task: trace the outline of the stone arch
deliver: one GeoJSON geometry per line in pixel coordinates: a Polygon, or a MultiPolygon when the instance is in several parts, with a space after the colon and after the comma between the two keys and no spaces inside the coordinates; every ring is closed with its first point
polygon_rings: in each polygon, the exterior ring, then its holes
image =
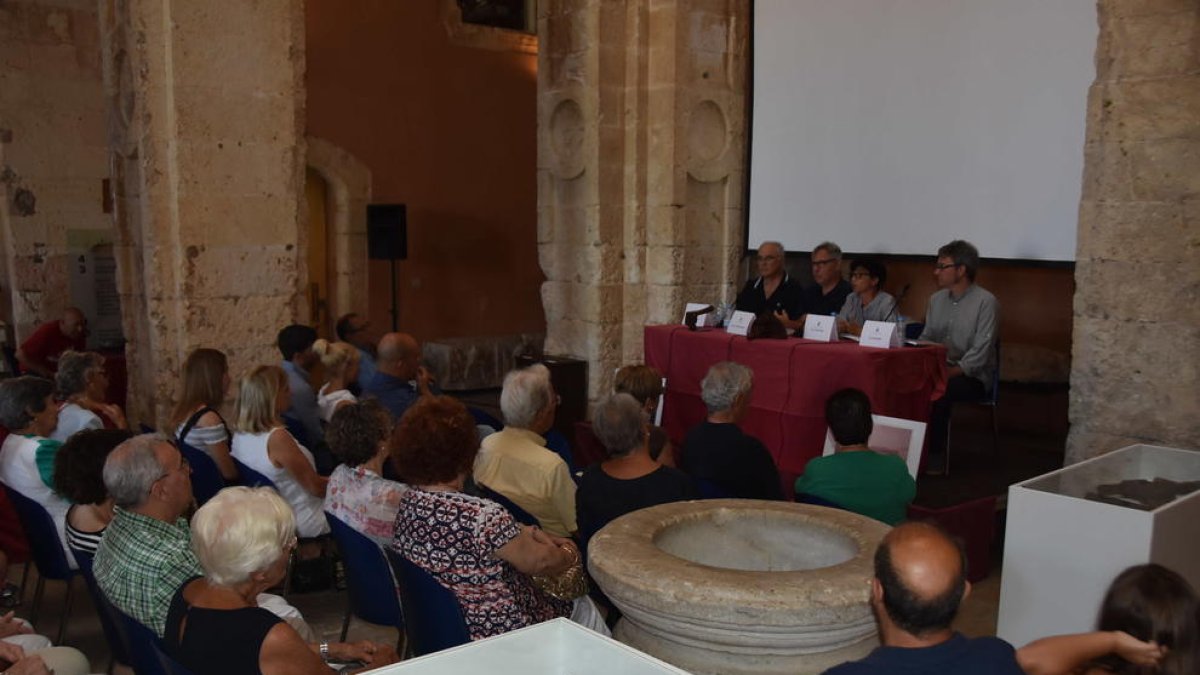
{"type": "Polygon", "coordinates": [[[327,181],[331,206],[329,216],[329,236],[328,246],[332,247],[329,301],[331,305],[329,315],[332,319],[350,312],[367,315],[369,295],[367,291],[368,277],[367,210],[371,195],[371,173],[365,164],[343,149],[323,139],[308,136],[306,163],[327,181]]]}

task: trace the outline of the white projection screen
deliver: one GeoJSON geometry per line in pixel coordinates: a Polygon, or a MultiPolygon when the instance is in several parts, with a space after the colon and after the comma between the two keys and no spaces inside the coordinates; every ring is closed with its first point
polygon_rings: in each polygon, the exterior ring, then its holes
{"type": "Polygon", "coordinates": [[[753,77],[748,244],[752,248],[765,240],[780,240],[789,250],[806,251],[826,238],[853,252],[930,255],[950,239],[963,238],[975,243],[984,257],[1054,261],[1074,261],[1078,209],[1081,191],[1087,90],[1095,77],[1094,55],[1098,32],[1095,0],[754,0],[753,77]]]}

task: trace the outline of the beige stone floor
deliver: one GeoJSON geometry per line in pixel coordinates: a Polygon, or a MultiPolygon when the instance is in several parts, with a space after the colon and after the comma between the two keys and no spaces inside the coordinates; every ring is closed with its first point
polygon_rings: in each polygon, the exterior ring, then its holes
{"type": "MultiPolygon", "coordinates": [[[[109,664],[109,652],[94,607],[81,579],[76,584],[65,643],[81,650],[89,657],[95,672],[105,671],[109,664]]],[[[998,572],[977,584],[966,601],[955,624],[955,628],[970,636],[995,635],[1000,585],[998,572]]],[[[333,591],[292,595],[291,601],[298,608],[321,638],[333,641],[338,640],[345,609],[345,593],[333,591]]],[[[55,639],[63,605],[65,585],[61,582],[47,582],[45,595],[37,625],[38,632],[55,639]]],[[[352,620],[348,636],[350,640],[368,639],[394,645],[398,636],[396,629],[352,620]]],[[[17,615],[28,618],[31,614],[34,572],[23,604],[16,609],[17,615]]],[[[8,576],[15,583],[20,583],[22,565],[13,565],[8,576]]]]}

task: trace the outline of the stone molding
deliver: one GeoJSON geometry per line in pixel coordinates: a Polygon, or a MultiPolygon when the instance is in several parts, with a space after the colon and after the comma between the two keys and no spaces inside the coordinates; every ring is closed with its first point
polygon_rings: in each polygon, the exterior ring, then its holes
{"type": "Polygon", "coordinates": [[[330,310],[328,314],[332,320],[350,312],[366,315],[368,308],[368,271],[367,208],[371,198],[371,172],[367,166],[347,151],[324,139],[307,136],[306,163],[324,178],[329,188],[332,203],[330,228],[333,265],[331,277],[330,310]]]}

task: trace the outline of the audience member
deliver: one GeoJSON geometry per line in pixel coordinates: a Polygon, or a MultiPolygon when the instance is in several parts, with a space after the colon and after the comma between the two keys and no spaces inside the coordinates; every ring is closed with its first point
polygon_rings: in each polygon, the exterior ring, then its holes
{"type": "Polygon", "coordinates": [[[948,378],[944,395],[934,403],[931,417],[928,465],[936,472],[944,469],[947,450],[946,446],[951,407],[954,402],[979,400],[986,395],[996,368],[996,348],[999,319],[999,307],[995,295],[974,283],[979,267],[979,254],[974,246],[962,240],[955,240],[938,249],[934,274],[939,290],[930,297],[921,339],[946,345],[947,351],[948,378]]]}
{"type": "Polygon", "coordinates": [[[182,516],[193,503],[189,466],[167,436],[160,434],[145,434],[126,440],[109,454],[102,473],[105,487],[117,508],[97,548],[93,569],[97,583],[108,599],[118,608],[162,636],[167,612],[172,597],[181,584],[199,573],[199,567],[191,550],[187,521],[182,516]]]}
{"type": "Polygon", "coordinates": [[[474,480],[505,496],[537,519],[544,530],[553,535],[562,537],[569,536],[576,531],[575,494],[576,487],[566,463],[560,456],[547,448],[545,435],[552,427],[559,399],[551,383],[549,370],[541,363],[509,372],[504,379],[499,405],[505,420],[505,428],[484,438],[474,466],[474,480]]]}
{"type": "Polygon", "coordinates": [[[199,348],[189,354],[183,367],[183,392],[170,417],[169,424],[179,442],[207,453],[213,460],[225,481],[235,481],[239,475],[230,453],[230,442],[231,436],[227,423],[219,411],[231,383],[226,356],[219,349],[199,348]]]}
{"type": "Polygon", "coordinates": [[[241,380],[237,396],[234,429],[231,451],[233,457],[272,481],[295,512],[298,533],[301,537],[312,538],[327,534],[329,530],[323,511],[323,503],[328,479],[317,473],[312,454],[292,436],[281,419],[281,414],[288,409],[291,401],[288,377],[281,368],[274,366],[258,366],[241,380]]]}
{"type": "Polygon", "coordinates": [[[227,673],[331,673],[321,657],[347,662],[361,662],[363,671],[395,662],[398,656],[391,647],[370,642],[306,644],[303,636],[273,613],[258,606],[259,594],[281,582],[287,573],[289,556],[296,545],[295,523],[291,509],[275,491],[268,488],[231,487],[221,491],[197,511],[192,520],[192,547],[205,576],[187,581],[174,593],[167,616],[164,643],[168,654],[196,675],[223,675],[227,673]]]}
{"type": "Polygon", "coordinates": [[[55,492],[71,502],[65,518],[66,537],[71,547],[94,555],[104,532],[114,516],[114,502],[104,486],[103,469],[108,455],[119,445],[133,436],[128,430],[87,429],[72,435],[55,455],[53,478],[55,492]]]}
{"type": "MultiPolygon", "coordinates": [[[[811,253],[811,267],[814,284],[805,288],[803,295],[804,315],[813,314],[821,316],[837,315],[845,303],[845,299],[851,292],[851,285],[842,277],[841,262],[843,253],[837,244],[830,242],[822,242],[811,253]]],[[[803,317],[799,325],[803,325],[803,317]]]]}
{"type": "Polygon", "coordinates": [[[896,298],[882,290],[887,278],[886,267],[875,258],[863,257],[853,260],[850,265],[851,273],[850,284],[853,292],[847,296],[838,315],[838,331],[860,336],[865,321],[887,321],[894,318],[896,311],[896,298]]]}
{"type": "Polygon", "coordinates": [[[837,452],[829,456],[814,458],[807,463],[804,473],[795,483],[795,492],[821,498],[848,510],[894,525],[905,519],[908,506],[915,495],[916,485],[903,459],[896,455],[879,453],[870,449],[867,444],[873,428],[870,401],[866,394],[856,389],[842,389],[827,399],[825,410],[826,420],[837,446],[837,452]]]}
{"type": "Polygon", "coordinates": [[[1189,583],[1178,573],[1154,563],[1127,568],[1111,584],[1102,603],[1096,632],[1052,637],[1035,641],[1017,651],[1017,657],[1026,675],[1103,675],[1108,674],[1131,675],[1190,675],[1200,672],[1200,599],[1189,583]]]}
{"type": "Polygon", "coordinates": [[[305,438],[299,439],[301,444],[315,446],[324,439],[318,410],[316,393],[313,388],[311,371],[319,360],[312,347],[317,339],[316,331],[309,326],[293,324],[281,330],[277,338],[277,344],[282,356],[282,367],[286,375],[290,393],[290,402],[282,415],[298,423],[305,438]]]}
{"type": "Polygon", "coordinates": [[[885,536],[875,553],[875,576],[871,583],[871,602],[879,626],[882,645],[860,661],[846,663],[825,671],[830,675],[866,675],[893,673],[940,675],[946,673],[971,673],[975,675],[1022,675],[1012,646],[996,637],[967,638],[951,629],[951,625],[961,603],[971,589],[966,577],[966,558],[959,546],[937,527],[928,523],[910,522],[896,527],[885,536]]]}
{"type": "Polygon", "coordinates": [[[21,638],[41,638],[27,641],[40,646],[29,647],[0,640],[0,667],[5,675],[82,675],[92,672],[88,660],[82,653],[72,647],[60,646],[50,646],[50,640],[42,636],[25,635],[21,638]]]}
{"type": "Polygon", "coordinates": [[[609,634],[603,620],[588,596],[569,601],[556,600],[537,589],[528,575],[558,574],[568,569],[579,554],[572,541],[517,524],[505,508],[494,502],[462,493],[479,445],[475,422],[462,403],[446,396],[424,397],[403,417],[390,442],[393,460],[403,479],[411,486],[402,496],[395,526],[394,550],[431,574],[457,597],[473,641],[563,616],[605,635],[609,634]]]}
{"type": "Polygon", "coordinates": [[[799,283],[791,278],[785,268],[786,251],[780,242],[769,241],[761,244],[755,260],[758,276],[747,281],[736,299],[736,309],[758,315],[764,312],[774,314],[787,327],[793,330],[801,325],[799,320],[803,310],[803,290],[799,283]]]}
{"type": "Polygon", "coordinates": [[[663,391],[663,379],[659,370],[647,365],[628,365],[617,370],[614,380],[614,393],[628,393],[641,405],[650,423],[648,445],[650,458],[666,466],[675,466],[674,452],[665,430],[654,423],[663,391]]]}
{"type": "Polygon", "coordinates": [[[341,461],[330,476],[324,505],[325,511],[337,517],[353,528],[385,547],[391,542],[400,498],[408,486],[382,477],[385,463],[389,457],[388,441],[393,427],[391,416],[376,400],[369,400],[344,404],[335,412],[326,433],[331,452],[341,461]]]}
{"type": "Polygon", "coordinates": [[[107,428],[127,429],[128,425],[123,411],[118,405],[105,402],[109,383],[103,357],[95,352],[78,352],[69,350],[61,354],[55,379],[58,397],[64,402],[59,411],[58,425],[50,437],[62,443],[79,430],[107,428]]]}
{"type": "Polygon", "coordinates": [[[643,407],[629,394],[617,393],[599,401],[593,409],[593,430],[610,455],[609,459],[585,470],[576,493],[576,508],[582,541],[587,541],[596,532],[612,520],[630,512],[659,504],[697,498],[697,493],[692,479],[680,470],[658,464],[650,457],[648,449],[648,426],[643,407]]]}
{"type": "MultiPolygon", "coordinates": [[[[66,546],[65,516],[71,504],[52,490],[55,456],[62,444],[48,437],[57,426],[58,410],[53,397],[53,382],[34,376],[21,376],[0,381],[0,423],[10,431],[0,448],[0,483],[45,507],[58,528],[61,541],[66,546]]],[[[67,557],[74,566],[73,558],[67,557]]]]}
{"type": "Polygon", "coordinates": [[[319,390],[317,396],[317,405],[321,420],[328,424],[337,408],[354,402],[358,399],[349,389],[356,381],[359,364],[359,351],[346,342],[330,342],[324,339],[318,339],[313,345],[312,349],[319,358],[324,368],[326,382],[319,390]]]}
{"type": "Polygon", "coordinates": [[[376,373],[364,389],[364,394],[376,397],[398,422],[407,409],[421,396],[434,393],[431,387],[433,379],[429,372],[420,364],[420,345],[412,336],[404,333],[389,333],[384,335],[379,344],[376,373]]]}
{"type": "MultiPolygon", "coordinates": [[[[701,382],[701,395],[707,410],[707,420],[688,432],[684,443],[682,468],[695,479],[707,482],[729,497],[778,500],[784,498],[779,473],[769,452],[759,440],[742,432],[737,424],[743,417],[750,403],[753,371],[742,365],[728,361],[714,364],[701,382]]],[[[700,484],[701,493],[707,492],[705,486],[700,484]]]]}
{"type": "Polygon", "coordinates": [[[23,372],[53,378],[56,371],[59,357],[62,353],[68,350],[82,351],[86,349],[87,327],[87,320],[79,309],[72,307],[66,309],[62,317],[58,320],[43,323],[20,345],[16,352],[16,357],[23,372]]]}
{"type": "Polygon", "coordinates": [[[338,340],[352,344],[359,352],[359,369],[356,382],[358,392],[364,391],[376,372],[375,345],[370,336],[370,322],[354,312],[343,316],[337,321],[335,329],[338,340]]]}

